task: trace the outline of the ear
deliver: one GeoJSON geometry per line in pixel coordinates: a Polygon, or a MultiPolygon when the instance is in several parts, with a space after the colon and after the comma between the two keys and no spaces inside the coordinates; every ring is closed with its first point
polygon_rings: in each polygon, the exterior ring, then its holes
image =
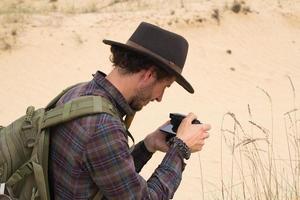
{"type": "Polygon", "coordinates": [[[156,73],[153,67],[150,67],[150,68],[146,70],[142,70],[141,72],[140,81],[147,84],[147,83],[151,83],[156,80],[156,73]]]}

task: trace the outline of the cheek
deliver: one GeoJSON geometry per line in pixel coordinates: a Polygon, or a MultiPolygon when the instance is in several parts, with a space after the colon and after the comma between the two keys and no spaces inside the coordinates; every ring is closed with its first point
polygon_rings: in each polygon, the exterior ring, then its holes
{"type": "Polygon", "coordinates": [[[162,97],[164,93],[165,89],[165,87],[161,86],[159,86],[155,88],[153,92],[153,95],[157,98],[162,97]]]}

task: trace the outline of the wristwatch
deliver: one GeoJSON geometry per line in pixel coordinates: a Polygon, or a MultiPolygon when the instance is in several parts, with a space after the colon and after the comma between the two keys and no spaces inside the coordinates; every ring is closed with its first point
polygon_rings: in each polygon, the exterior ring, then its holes
{"type": "Polygon", "coordinates": [[[189,148],[180,138],[176,137],[171,137],[173,138],[169,139],[168,144],[172,147],[176,148],[176,149],[183,158],[187,160],[190,158],[191,152],[189,148]]]}

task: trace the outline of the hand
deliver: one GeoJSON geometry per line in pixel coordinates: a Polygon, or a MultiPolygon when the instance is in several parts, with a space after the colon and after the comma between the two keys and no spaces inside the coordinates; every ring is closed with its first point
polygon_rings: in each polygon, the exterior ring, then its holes
{"type": "Polygon", "coordinates": [[[190,148],[191,152],[196,152],[201,150],[204,144],[204,140],[209,137],[208,131],[212,128],[209,124],[192,124],[192,121],[198,117],[194,113],[189,113],[186,118],[183,119],[179,127],[178,128],[176,136],[179,138],[190,148]]]}
{"type": "Polygon", "coordinates": [[[153,152],[153,153],[158,150],[159,151],[163,152],[167,152],[169,148],[169,147],[166,142],[166,135],[162,133],[159,129],[164,126],[171,123],[168,121],[165,123],[152,133],[146,136],[145,140],[144,138],[144,143],[146,147],[149,152],[153,152]]]}

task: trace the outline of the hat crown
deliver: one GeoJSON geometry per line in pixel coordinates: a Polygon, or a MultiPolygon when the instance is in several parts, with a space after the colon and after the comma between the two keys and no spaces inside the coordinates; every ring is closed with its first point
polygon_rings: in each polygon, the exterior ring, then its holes
{"type": "Polygon", "coordinates": [[[173,63],[182,69],[185,63],[188,51],[188,43],[186,39],[179,35],[156,26],[145,22],[142,22],[135,31],[129,39],[131,41],[135,43],[152,52],[166,60],[173,63]]]}

